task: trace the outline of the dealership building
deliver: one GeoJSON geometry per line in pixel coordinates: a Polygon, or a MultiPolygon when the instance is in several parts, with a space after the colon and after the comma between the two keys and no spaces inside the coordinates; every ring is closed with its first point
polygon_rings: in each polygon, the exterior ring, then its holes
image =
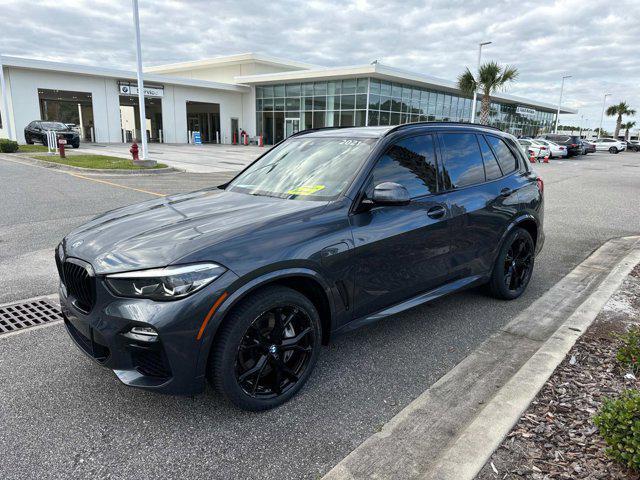
{"type": "MultiPolygon", "coordinates": [[[[204,143],[231,143],[244,130],[253,140],[261,135],[265,144],[273,144],[300,130],[328,126],[395,125],[420,121],[470,121],[472,100],[461,93],[454,82],[373,62],[368,65],[329,68],[255,54],[241,54],[145,68],[144,85],[147,139],[152,142],[181,143],[193,142],[195,136],[204,143]]],[[[138,110],[138,91],[135,72],[108,68],[3,56],[2,61],[8,108],[0,105],[0,138],[8,137],[7,121],[11,123],[13,139],[24,142],[24,127],[34,120],[59,121],[76,126],[84,141],[105,142],[129,142],[140,137],[141,130],[138,110]]],[[[556,105],[496,92],[492,97],[490,124],[517,135],[534,135],[551,130],[555,121],[556,105]]],[[[562,108],[560,113],[577,113],[573,109],[562,108]]]]}

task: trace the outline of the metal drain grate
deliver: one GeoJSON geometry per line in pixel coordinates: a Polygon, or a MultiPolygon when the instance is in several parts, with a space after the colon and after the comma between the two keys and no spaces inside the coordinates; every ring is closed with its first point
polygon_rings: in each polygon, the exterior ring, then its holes
{"type": "Polygon", "coordinates": [[[31,327],[41,325],[55,321],[62,320],[62,316],[60,310],[54,305],[44,300],[36,300],[31,302],[6,305],[0,308],[0,335],[31,327]]]}

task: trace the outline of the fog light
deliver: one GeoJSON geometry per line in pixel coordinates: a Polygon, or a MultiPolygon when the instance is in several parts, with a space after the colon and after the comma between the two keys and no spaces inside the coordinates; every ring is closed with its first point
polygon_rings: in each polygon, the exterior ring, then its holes
{"type": "Polygon", "coordinates": [[[153,328],[149,327],[141,327],[137,326],[131,328],[130,331],[125,334],[126,337],[139,341],[148,342],[153,342],[157,341],[158,334],[153,328]]]}

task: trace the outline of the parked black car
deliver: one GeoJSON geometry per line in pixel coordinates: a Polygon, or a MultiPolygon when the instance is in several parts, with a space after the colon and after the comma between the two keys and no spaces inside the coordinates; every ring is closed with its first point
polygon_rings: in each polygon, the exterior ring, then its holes
{"type": "Polygon", "coordinates": [[[75,148],[79,148],[80,142],[80,138],[78,133],[62,122],[44,121],[37,120],[31,122],[25,127],[24,132],[25,142],[28,144],[32,144],[35,142],[39,142],[46,146],[48,141],[47,138],[47,131],[55,131],[57,138],[62,138],[66,140],[68,144],[75,148]]]}
{"type": "Polygon", "coordinates": [[[636,140],[631,140],[627,141],[627,149],[628,151],[632,151],[639,152],[640,150],[640,142],[639,142],[636,140]]]}
{"type": "Polygon", "coordinates": [[[580,141],[580,137],[575,135],[555,134],[541,134],[540,138],[546,139],[554,142],[567,148],[568,156],[572,156],[579,155],[583,154],[583,149],[580,141]]]}
{"type": "Polygon", "coordinates": [[[459,290],[483,284],[499,299],[513,299],[521,295],[531,279],[536,254],[543,245],[543,182],[530,168],[514,137],[496,129],[467,124],[419,123],[395,127],[333,128],[302,131],[275,146],[228,183],[218,187],[158,199],[108,212],[71,232],[58,246],[55,255],[60,277],[60,299],[66,329],[79,348],[103,366],[110,368],[127,385],[170,393],[202,392],[206,378],[237,407],[259,411],[277,406],[292,397],[309,378],[321,348],[334,334],[345,332],[459,290]]]}

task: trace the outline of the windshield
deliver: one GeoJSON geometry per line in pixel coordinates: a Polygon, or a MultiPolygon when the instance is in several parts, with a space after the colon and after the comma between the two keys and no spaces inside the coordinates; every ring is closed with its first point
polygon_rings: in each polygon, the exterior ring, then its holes
{"type": "Polygon", "coordinates": [[[68,130],[69,128],[64,124],[60,122],[43,122],[42,121],[41,126],[44,130],[68,130]]]}
{"type": "Polygon", "coordinates": [[[314,200],[333,200],[350,184],[358,169],[366,159],[377,139],[361,138],[334,138],[294,137],[284,142],[270,151],[237,177],[227,186],[227,190],[245,193],[291,199],[314,200]]]}

